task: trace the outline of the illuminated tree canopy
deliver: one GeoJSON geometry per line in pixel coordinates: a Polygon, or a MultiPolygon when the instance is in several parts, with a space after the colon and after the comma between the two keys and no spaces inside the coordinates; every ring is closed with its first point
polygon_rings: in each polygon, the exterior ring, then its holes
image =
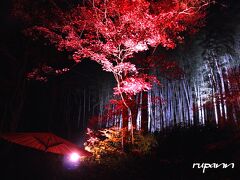
{"type": "MultiPolygon", "coordinates": [[[[78,5],[69,10],[63,10],[52,1],[49,2],[51,11],[35,14],[38,12],[26,12],[24,17],[31,18],[39,18],[38,23],[26,30],[26,34],[35,38],[43,37],[56,46],[58,50],[62,51],[66,50],[73,54],[73,58],[76,62],[80,62],[84,58],[89,58],[102,65],[103,70],[113,73],[119,87],[115,88],[115,93],[135,94],[143,90],[149,90],[152,84],[151,79],[147,74],[143,74],[136,64],[131,63],[131,58],[133,58],[135,53],[149,50],[151,47],[156,48],[159,46],[171,49],[175,48],[177,44],[183,42],[185,33],[195,33],[204,23],[204,18],[206,14],[206,8],[210,5],[210,0],[188,0],[184,1],[180,0],[162,1],[153,1],[139,0],[133,1],[123,0],[119,1],[113,0],[94,0],[85,2],[81,5],[78,5]],[[48,18],[53,15],[57,17],[48,18]]],[[[16,13],[22,10],[22,6],[16,6],[16,13]]]]}
{"type": "MultiPolygon", "coordinates": [[[[103,70],[112,73],[117,83],[117,87],[114,88],[114,94],[119,96],[124,106],[122,111],[126,111],[123,114],[124,128],[128,125],[127,121],[131,121],[131,129],[133,133],[132,109],[129,101],[137,94],[143,91],[148,91],[156,84],[160,83],[156,76],[149,74],[149,67],[154,67],[162,63],[166,70],[174,64],[164,64],[163,58],[157,58],[153,56],[136,62],[135,59],[136,54],[147,51],[153,54],[157,48],[174,49],[179,43],[183,43],[185,35],[190,35],[198,31],[204,25],[207,9],[213,1],[209,0],[163,0],[159,1],[143,0],[98,0],[84,1],[81,3],[63,8],[53,0],[42,3],[30,3],[26,0],[17,0],[15,6],[15,15],[21,15],[29,27],[25,29],[25,34],[35,39],[42,39],[46,42],[54,46],[60,51],[64,51],[68,52],[72,55],[72,59],[77,63],[86,58],[96,62],[101,65],[103,70]],[[28,9],[29,4],[39,7],[38,9],[33,11],[28,9]]],[[[38,72],[47,71],[52,68],[47,66],[44,68],[40,67],[41,71],[37,69],[28,74],[28,78],[37,78],[45,81],[46,79],[38,76],[38,72]]],[[[59,69],[54,73],[62,74],[70,69],[59,69]]],[[[147,126],[147,122],[142,122],[142,126],[147,126]]]]}

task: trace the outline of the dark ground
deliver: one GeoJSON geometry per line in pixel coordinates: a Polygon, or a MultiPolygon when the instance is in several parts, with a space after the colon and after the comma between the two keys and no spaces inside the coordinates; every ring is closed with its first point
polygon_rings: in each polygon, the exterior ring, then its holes
{"type": "Polygon", "coordinates": [[[152,154],[144,157],[139,157],[131,155],[118,162],[109,163],[108,165],[90,164],[82,163],[76,170],[70,170],[63,166],[63,157],[54,154],[46,153],[16,145],[10,144],[4,141],[0,141],[1,151],[1,180],[23,179],[25,180],[32,179],[36,180],[71,179],[85,179],[89,180],[94,179],[112,179],[116,180],[121,179],[141,180],[145,179],[178,180],[236,180],[240,179],[240,134],[237,130],[229,129],[219,129],[211,127],[196,127],[194,128],[176,128],[167,135],[157,134],[159,146],[152,154]],[[193,163],[235,163],[235,169],[207,169],[203,175],[202,169],[192,169],[193,163]]]}

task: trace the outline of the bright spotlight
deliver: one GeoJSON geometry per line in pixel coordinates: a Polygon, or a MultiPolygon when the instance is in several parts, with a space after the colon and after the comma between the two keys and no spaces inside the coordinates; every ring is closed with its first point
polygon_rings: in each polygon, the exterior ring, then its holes
{"type": "Polygon", "coordinates": [[[64,157],[63,162],[63,166],[69,170],[74,170],[78,168],[80,164],[81,158],[81,157],[78,153],[74,152],[72,152],[72,153],[65,156],[64,157]]]}
{"type": "Polygon", "coordinates": [[[79,161],[80,157],[79,154],[75,153],[72,153],[69,158],[71,160],[69,161],[75,162],[79,161]]]}

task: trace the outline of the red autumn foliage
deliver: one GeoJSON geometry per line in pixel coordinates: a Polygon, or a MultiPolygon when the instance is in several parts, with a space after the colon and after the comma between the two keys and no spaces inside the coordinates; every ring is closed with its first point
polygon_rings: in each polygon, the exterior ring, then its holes
{"type": "Polygon", "coordinates": [[[40,64],[39,66],[35,68],[30,72],[26,75],[27,79],[31,80],[32,79],[45,82],[49,80],[47,79],[51,76],[61,75],[69,71],[69,69],[67,68],[60,69],[56,69],[52,67],[45,64],[40,64]]]}
{"type": "MultiPolygon", "coordinates": [[[[84,1],[84,4],[75,5],[64,8],[57,6],[64,2],[59,0],[59,4],[54,0],[50,0],[39,2],[31,2],[28,0],[16,0],[15,11],[16,14],[23,14],[22,17],[27,19],[29,27],[25,29],[25,34],[35,39],[43,39],[54,46],[60,51],[66,51],[72,54],[73,59],[77,64],[84,58],[90,59],[101,65],[103,70],[112,73],[117,82],[117,87],[114,88],[115,94],[120,95],[121,103],[118,104],[122,111],[127,111],[123,114],[123,124],[127,124],[126,114],[131,114],[131,109],[133,109],[133,117],[135,108],[132,108],[133,100],[131,97],[142,91],[147,91],[151,89],[153,83],[159,83],[156,77],[149,74],[149,67],[159,68],[159,70],[169,78],[175,78],[181,76],[182,72],[179,68],[176,68],[176,64],[164,61],[158,61],[154,62],[155,58],[151,58],[144,59],[136,64],[133,60],[137,53],[147,51],[160,46],[166,49],[174,49],[178,43],[182,43],[186,34],[195,32],[204,25],[204,21],[206,14],[206,9],[213,0],[161,0],[157,1],[149,0],[102,0],[84,1]],[[147,67],[148,63],[152,65],[147,67]]],[[[108,113],[108,116],[112,114],[108,113]]]]}
{"type": "Polygon", "coordinates": [[[117,93],[135,94],[143,90],[149,90],[151,87],[151,82],[145,80],[130,59],[136,53],[148,50],[152,47],[160,46],[171,49],[175,48],[176,44],[183,41],[185,32],[196,32],[204,23],[205,11],[211,2],[210,0],[164,0],[160,1],[134,0],[111,0],[107,1],[103,0],[86,1],[84,5],[75,6],[71,9],[59,7],[56,1],[45,1],[44,3],[30,2],[26,0],[17,0],[15,7],[15,14],[20,14],[33,25],[25,30],[26,34],[34,38],[44,37],[60,51],[66,50],[73,54],[73,58],[76,62],[80,62],[82,58],[89,58],[102,65],[103,70],[113,73],[117,81],[120,86],[115,89],[117,93]],[[33,11],[30,10],[34,5],[39,7],[33,11]]]}

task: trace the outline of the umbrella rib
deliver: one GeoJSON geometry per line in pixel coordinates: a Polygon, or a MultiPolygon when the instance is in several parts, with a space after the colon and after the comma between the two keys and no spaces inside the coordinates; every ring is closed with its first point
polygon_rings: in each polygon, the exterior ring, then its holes
{"type": "Polygon", "coordinates": [[[75,151],[86,156],[90,156],[91,153],[87,152],[88,151],[83,150],[75,144],[72,143],[62,138],[50,133],[13,133],[9,134],[5,134],[0,136],[2,138],[11,142],[22,145],[30,147],[47,152],[49,152],[61,154],[68,154],[75,151]]]}
{"type": "Polygon", "coordinates": [[[53,146],[58,146],[64,143],[61,142],[59,143],[55,143],[51,145],[48,146],[48,148],[55,147],[53,146]]]}
{"type": "Polygon", "coordinates": [[[48,147],[44,142],[45,141],[40,140],[38,137],[34,137],[37,141],[45,147],[45,151],[47,151],[48,147]]]}

